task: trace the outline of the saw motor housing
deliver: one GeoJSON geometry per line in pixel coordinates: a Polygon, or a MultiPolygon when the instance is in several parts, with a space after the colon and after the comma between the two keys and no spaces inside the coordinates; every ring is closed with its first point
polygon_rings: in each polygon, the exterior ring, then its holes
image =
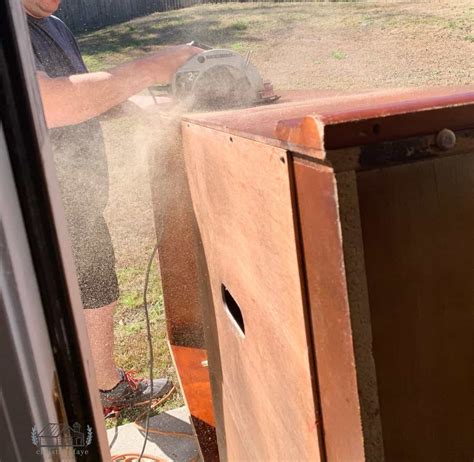
{"type": "Polygon", "coordinates": [[[171,92],[175,98],[186,102],[195,110],[217,110],[238,107],[247,107],[274,101],[279,98],[274,95],[271,83],[263,81],[256,67],[251,64],[248,59],[233,51],[224,49],[211,49],[193,57],[184,64],[175,74],[171,83],[171,92]]]}

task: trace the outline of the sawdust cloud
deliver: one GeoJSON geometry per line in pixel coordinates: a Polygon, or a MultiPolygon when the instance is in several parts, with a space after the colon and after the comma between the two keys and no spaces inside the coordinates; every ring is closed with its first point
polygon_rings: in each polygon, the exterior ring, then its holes
{"type": "MultiPolygon", "coordinates": [[[[87,239],[87,229],[93,229],[93,223],[83,225],[79,231],[74,224],[76,217],[90,216],[82,210],[92,201],[102,210],[112,239],[117,269],[122,270],[132,269],[142,271],[155,244],[160,238],[166,219],[165,212],[182,205],[178,202],[187,186],[183,180],[184,158],[180,143],[180,125],[183,114],[191,111],[196,102],[193,98],[177,101],[170,98],[159,97],[156,105],[151,104],[151,95],[145,91],[139,97],[143,103],[148,98],[148,109],[136,108],[126,116],[106,118],[100,122],[105,146],[106,166],[99,155],[91,160],[77,155],[77,148],[83,140],[97,136],[92,124],[87,123],[61,130],[61,139],[56,140],[55,158],[67,216],[70,227],[77,273],[97,275],[99,281],[101,269],[97,270],[98,260],[89,260],[91,253],[101,254],[101,239],[87,239]],[[152,187],[160,190],[154,199],[161,204],[157,208],[152,199],[152,187]],[[96,169],[91,169],[90,161],[96,164],[96,169]],[[151,183],[151,170],[149,166],[153,166],[153,178],[151,183]]],[[[212,78],[210,82],[211,87],[200,87],[206,101],[200,98],[199,111],[221,109],[225,107],[222,96],[228,92],[228,81],[212,78]],[[212,94],[219,95],[217,107],[213,107],[212,94]]],[[[232,106],[248,106],[248,100],[240,103],[232,91],[232,106]]],[[[108,293],[107,278],[103,279],[103,292],[108,293]]],[[[100,136],[95,141],[99,151],[102,144],[100,136]]]]}
{"type": "MultiPolygon", "coordinates": [[[[104,215],[112,239],[117,269],[142,271],[156,240],[153,208],[151,199],[150,164],[167,165],[163,160],[158,162],[160,156],[173,156],[178,151],[170,146],[177,141],[173,134],[185,109],[182,105],[176,104],[166,112],[166,126],[153,106],[148,112],[137,108],[124,117],[108,118],[100,122],[103,138],[97,128],[97,119],[77,125],[50,130],[50,135],[64,209],[69,228],[69,236],[80,286],[85,288],[89,305],[83,300],[86,307],[101,307],[99,300],[110,299],[111,288],[110,271],[110,251],[107,230],[98,225],[100,212],[104,215]],[[86,147],[94,146],[91,153],[86,147]],[[95,287],[89,291],[88,286],[95,287]]],[[[168,200],[172,200],[175,186],[168,178],[168,172],[155,169],[154,181],[165,183],[168,200]]]]}
{"type": "MultiPolygon", "coordinates": [[[[170,97],[171,106],[163,109],[153,108],[122,119],[112,120],[102,124],[105,140],[109,169],[110,190],[106,216],[114,244],[118,266],[142,266],[160,234],[160,229],[155,229],[155,219],[160,227],[165,219],[160,212],[168,207],[178,207],[182,204],[172,205],[176,198],[181,196],[184,186],[180,181],[180,176],[176,169],[184,171],[184,159],[180,143],[180,125],[183,114],[191,112],[194,101],[190,99],[183,101],[173,101],[170,97]],[[152,186],[160,190],[160,197],[156,197],[160,204],[160,208],[153,204],[151,193],[152,186]],[[150,165],[153,165],[153,186],[150,182],[150,165]]],[[[160,97],[157,104],[161,104],[160,97]]]]}
{"type": "MultiPolygon", "coordinates": [[[[106,216],[114,245],[118,267],[141,267],[146,260],[157,238],[154,220],[154,209],[151,196],[150,165],[167,165],[166,159],[162,158],[177,153],[171,148],[177,141],[174,132],[174,127],[178,126],[185,109],[181,106],[176,106],[166,112],[166,124],[153,108],[148,114],[140,114],[103,123],[110,178],[110,190],[106,216]]],[[[169,172],[155,168],[153,181],[162,183],[160,189],[165,190],[168,197],[175,195],[175,186],[169,178],[169,172]]]]}

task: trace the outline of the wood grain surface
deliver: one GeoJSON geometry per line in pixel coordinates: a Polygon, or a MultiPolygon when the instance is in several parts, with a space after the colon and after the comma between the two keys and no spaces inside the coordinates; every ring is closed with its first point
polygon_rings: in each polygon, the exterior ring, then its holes
{"type": "Polygon", "coordinates": [[[283,150],[185,122],[182,127],[187,169],[194,206],[203,241],[213,295],[220,349],[222,373],[222,407],[227,449],[226,460],[244,461],[273,460],[321,461],[314,381],[311,373],[309,337],[302,291],[287,156],[283,150]],[[242,315],[243,333],[224,302],[223,287],[231,294],[242,315]]]}
{"type": "Polygon", "coordinates": [[[438,117],[438,129],[446,128],[459,129],[472,127],[474,122],[474,86],[457,87],[413,88],[387,89],[372,91],[355,91],[347,92],[304,90],[283,92],[281,100],[276,103],[244,109],[202,114],[189,114],[184,116],[184,120],[276,146],[305,154],[316,159],[325,159],[324,150],[377,142],[395,137],[421,135],[436,129],[433,117],[438,117]],[[443,107],[449,108],[444,111],[436,110],[443,107]]]}
{"type": "Polygon", "coordinates": [[[472,154],[366,171],[357,176],[372,324],[373,342],[386,460],[396,462],[437,462],[471,460],[474,453],[474,344],[473,340],[474,322],[474,143],[472,154]]]}
{"type": "Polygon", "coordinates": [[[427,134],[446,128],[457,130],[472,128],[474,124],[474,85],[463,87],[450,87],[380,90],[372,92],[332,97],[316,102],[314,109],[311,113],[280,120],[275,127],[275,136],[286,143],[293,150],[311,155],[313,151],[362,145],[400,138],[427,134]]]}

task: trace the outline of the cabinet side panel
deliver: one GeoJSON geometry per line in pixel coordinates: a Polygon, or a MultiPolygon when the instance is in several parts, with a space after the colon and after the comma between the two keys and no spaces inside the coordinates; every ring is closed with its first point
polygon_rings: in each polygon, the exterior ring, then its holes
{"type": "Polygon", "coordinates": [[[309,342],[301,283],[287,155],[284,150],[193,124],[184,124],[183,130],[186,164],[194,207],[203,242],[213,296],[222,370],[222,408],[226,434],[227,460],[320,460],[319,434],[310,364],[309,342]]]}

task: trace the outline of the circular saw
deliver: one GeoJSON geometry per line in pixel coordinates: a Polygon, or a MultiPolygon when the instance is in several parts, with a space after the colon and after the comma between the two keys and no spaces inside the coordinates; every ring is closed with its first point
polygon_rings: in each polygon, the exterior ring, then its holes
{"type": "Polygon", "coordinates": [[[263,81],[257,69],[250,62],[250,54],[244,57],[234,51],[223,49],[208,49],[199,54],[194,56],[178,69],[171,82],[171,92],[174,97],[187,103],[194,110],[219,110],[240,107],[247,107],[262,104],[270,103],[277,100],[279,96],[275,95],[271,83],[263,81]]]}

